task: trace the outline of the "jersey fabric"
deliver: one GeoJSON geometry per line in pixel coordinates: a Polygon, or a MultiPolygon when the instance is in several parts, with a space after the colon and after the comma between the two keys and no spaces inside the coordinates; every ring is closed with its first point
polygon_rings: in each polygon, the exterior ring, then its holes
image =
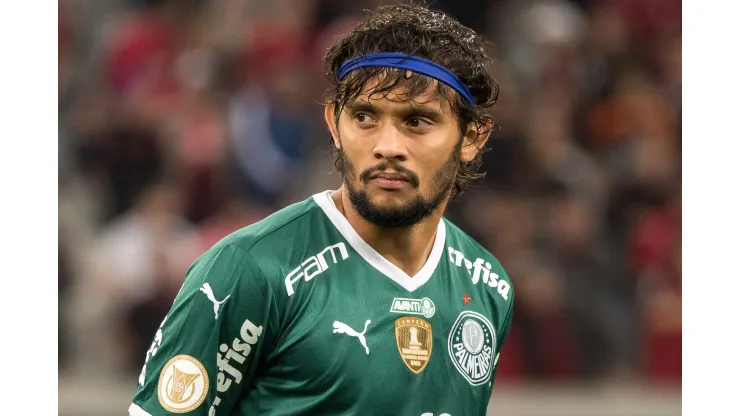
{"type": "Polygon", "coordinates": [[[286,208],[221,240],[193,263],[171,309],[156,334],[144,361],[129,416],[177,414],[198,415],[355,415],[452,416],[485,415],[493,385],[499,353],[511,325],[514,294],[511,282],[497,259],[446,219],[440,220],[429,259],[415,276],[409,276],[364,242],[334,204],[329,190],[286,208]]]}

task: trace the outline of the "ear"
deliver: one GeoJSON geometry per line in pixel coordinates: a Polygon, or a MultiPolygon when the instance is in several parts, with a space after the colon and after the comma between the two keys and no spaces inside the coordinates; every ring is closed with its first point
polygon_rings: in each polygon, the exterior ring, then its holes
{"type": "Polygon", "coordinates": [[[484,147],[489,137],[492,130],[491,122],[485,124],[481,125],[474,123],[470,123],[466,132],[463,138],[463,145],[461,151],[461,162],[471,162],[484,147]]]}
{"type": "Polygon", "coordinates": [[[325,121],[330,131],[335,146],[338,150],[340,148],[340,144],[337,125],[335,117],[335,108],[334,104],[325,105],[325,112],[324,110],[325,121]]]}

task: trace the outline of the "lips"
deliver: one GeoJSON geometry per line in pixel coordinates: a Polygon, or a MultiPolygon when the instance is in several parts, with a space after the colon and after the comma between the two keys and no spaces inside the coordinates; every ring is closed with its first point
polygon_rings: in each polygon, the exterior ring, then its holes
{"type": "Polygon", "coordinates": [[[406,176],[403,175],[399,173],[377,173],[372,176],[371,179],[382,179],[390,181],[398,181],[409,182],[409,181],[406,176]]]}

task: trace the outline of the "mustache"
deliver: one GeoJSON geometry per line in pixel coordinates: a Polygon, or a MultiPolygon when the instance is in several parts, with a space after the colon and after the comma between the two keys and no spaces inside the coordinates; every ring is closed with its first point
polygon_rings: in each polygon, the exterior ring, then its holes
{"type": "Polygon", "coordinates": [[[419,186],[419,178],[417,174],[410,170],[400,165],[384,162],[376,166],[364,170],[360,176],[361,183],[367,184],[371,180],[373,175],[377,173],[382,173],[390,168],[396,173],[401,175],[415,188],[419,186]]]}

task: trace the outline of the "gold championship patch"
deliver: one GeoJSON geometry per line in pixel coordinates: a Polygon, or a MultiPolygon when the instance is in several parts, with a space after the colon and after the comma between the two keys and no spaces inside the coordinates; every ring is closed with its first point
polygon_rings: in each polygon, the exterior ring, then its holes
{"type": "Polygon", "coordinates": [[[203,365],[196,359],[188,355],[178,355],[169,360],[161,370],[158,387],[158,396],[160,404],[169,412],[178,413],[184,413],[192,411],[202,403],[207,395],[209,384],[208,375],[203,365]]]}
{"type": "Polygon", "coordinates": [[[395,335],[399,352],[403,361],[410,370],[418,375],[427,365],[431,356],[432,350],[432,329],[430,324],[423,319],[412,317],[403,317],[395,320],[395,335]]]}

